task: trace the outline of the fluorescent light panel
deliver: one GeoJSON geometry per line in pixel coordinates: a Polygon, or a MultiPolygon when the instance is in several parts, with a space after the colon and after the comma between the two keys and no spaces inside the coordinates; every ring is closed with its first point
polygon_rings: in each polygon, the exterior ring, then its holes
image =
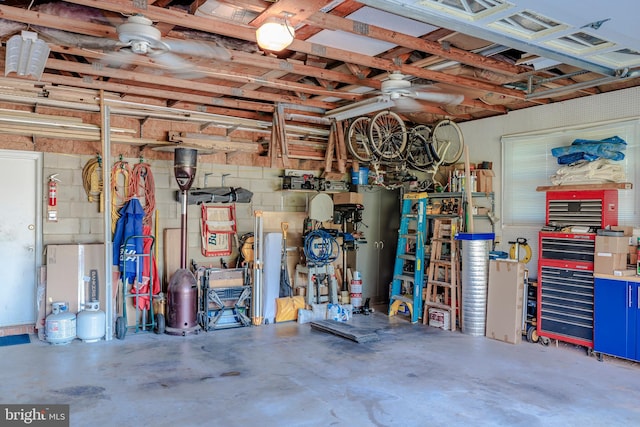
{"type": "Polygon", "coordinates": [[[20,76],[26,76],[30,75],[34,77],[38,80],[41,78],[50,50],[47,44],[42,40],[38,39],[37,34],[29,31],[22,31],[20,35],[15,35],[8,40],[6,46],[5,76],[12,72],[16,72],[20,76]]]}

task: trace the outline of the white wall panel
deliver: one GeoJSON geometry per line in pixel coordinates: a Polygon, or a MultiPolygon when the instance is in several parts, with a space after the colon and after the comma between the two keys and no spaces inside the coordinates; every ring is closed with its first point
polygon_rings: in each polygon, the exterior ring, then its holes
{"type": "MultiPolygon", "coordinates": [[[[640,87],[628,89],[530,108],[511,112],[505,115],[463,123],[459,124],[469,148],[471,162],[492,161],[496,176],[493,187],[496,194],[496,211],[501,213],[502,203],[502,166],[500,137],[506,135],[556,129],[566,127],[593,124],[606,121],[640,117],[640,87]]],[[[502,227],[501,222],[496,229],[496,234],[501,235],[501,243],[497,249],[508,250],[507,241],[513,240],[523,234],[531,235],[530,230],[515,230],[502,227]]],[[[634,188],[638,188],[638,183],[634,181],[634,188]]],[[[533,263],[528,267],[533,269],[533,263]]]]}

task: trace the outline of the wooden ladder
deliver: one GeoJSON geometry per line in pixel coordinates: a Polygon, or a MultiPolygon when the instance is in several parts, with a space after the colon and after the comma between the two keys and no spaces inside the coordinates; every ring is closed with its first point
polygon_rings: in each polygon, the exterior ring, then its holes
{"type": "Polygon", "coordinates": [[[424,301],[423,324],[429,324],[429,308],[437,308],[447,311],[449,318],[449,329],[454,332],[462,311],[457,308],[461,299],[460,276],[460,268],[457,250],[457,246],[452,227],[454,219],[435,219],[433,229],[434,230],[431,242],[431,251],[427,279],[427,284],[424,301]],[[448,246],[448,254],[444,250],[448,246]]]}

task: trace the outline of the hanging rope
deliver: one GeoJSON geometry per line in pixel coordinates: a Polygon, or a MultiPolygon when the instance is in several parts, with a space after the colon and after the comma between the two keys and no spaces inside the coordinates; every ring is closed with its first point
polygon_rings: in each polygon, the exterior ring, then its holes
{"type": "Polygon", "coordinates": [[[120,209],[129,199],[129,181],[131,173],[131,169],[128,163],[122,160],[122,157],[119,161],[114,163],[111,170],[111,188],[112,196],[111,201],[112,233],[114,233],[117,221],[120,217],[120,209]]]}
{"type": "Polygon", "coordinates": [[[129,198],[138,197],[144,209],[145,215],[143,219],[143,225],[152,225],[153,213],[155,210],[155,185],[153,176],[150,165],[141,161],[133,167],[129,183],[129,198]]]}
{"type": "Polygon", "coordinates": [[[100,202],[100,211],[102,211],[102,194],[103,190],[102,173],[102,160],[99,154],[97,157],[90,159],[83,168],[82,175],[83,186],[89,202],[91,203],[96,202],[100,202]]]}

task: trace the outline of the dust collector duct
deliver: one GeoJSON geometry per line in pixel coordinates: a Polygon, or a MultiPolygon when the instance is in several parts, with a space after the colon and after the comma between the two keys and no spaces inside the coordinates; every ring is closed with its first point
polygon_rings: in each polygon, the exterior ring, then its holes
{"type": "Polygon", "coordinates": [[[494,233],[460,233],[455,237],[462,242],[461,258],[462,264],[461,278],[462,294],[462,332],[467,335],[478,336],[485,336],[488,275],[490,246],[494,238],[494,233]]]}

